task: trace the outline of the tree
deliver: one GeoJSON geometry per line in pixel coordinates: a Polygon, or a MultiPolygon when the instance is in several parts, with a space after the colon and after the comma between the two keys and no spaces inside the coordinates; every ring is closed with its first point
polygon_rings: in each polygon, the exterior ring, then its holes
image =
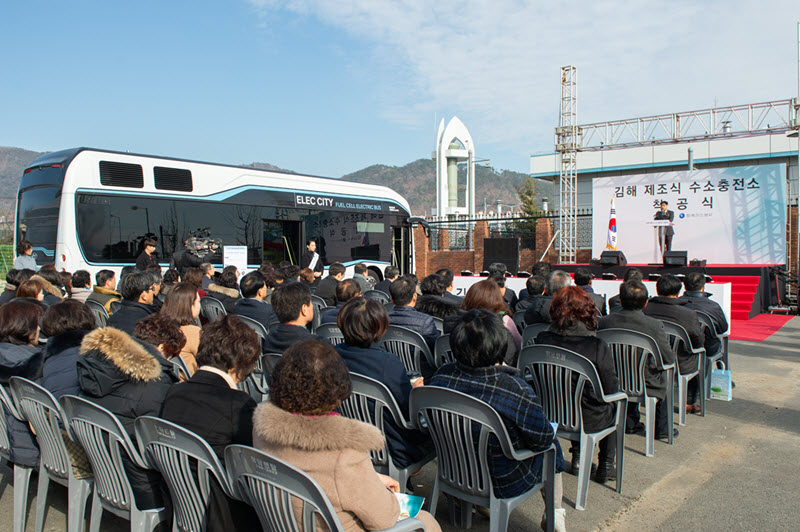
{"type": "Polygon", "coordinates": [[[536,199],[537,195],[536,184],[532,177],[528,176],[519,185],[515,187],[519,201],[522,218],[514,222],[514,231],[524,240],[530,239],[535,241],[536,231],[536,217],[541,216],[542,212],[536,205],[536,199]]]}

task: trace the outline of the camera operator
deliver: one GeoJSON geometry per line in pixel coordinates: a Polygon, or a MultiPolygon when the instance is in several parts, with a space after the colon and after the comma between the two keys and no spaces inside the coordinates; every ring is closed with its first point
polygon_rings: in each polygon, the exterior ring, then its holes
{"type": "Polygon", "coordinates": [[[196,245],[198,238],[192,235],[185,238],[183,242],[184,246],[182,250],[177,251],[173,254],[171,267],[173,267],[179,271],[182,279],[188,269],[194,267],[199,267],[202,263],[211,262],[211,259],[218,249],[218,243],[214,241],[210,241],[210,243],[201,247],[196,245]]]}

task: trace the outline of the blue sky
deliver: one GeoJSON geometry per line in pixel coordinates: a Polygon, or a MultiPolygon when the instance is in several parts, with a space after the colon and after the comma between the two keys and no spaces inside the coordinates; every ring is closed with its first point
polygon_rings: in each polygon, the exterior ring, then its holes
{"type": "Polygon", "coordinates": [[[257,0],[101,2],[3,2],[0,8],[0,47],[3,51],[0,81],[0,145],[51,151],[81,145],[229,163],[267,162],[300,172],[337,177],[372,164],[400,165],[431,154],[437,118],[459,116],[471,131],[478,157],[490,158],[496,168],[527,172],[531,153],[551,151],[558,114],[559,68],[567,63],[579,67],[579,122],[584,123],[786,98],[797,94],[797,23],[800,17],[800,1],[606,1],[562,3],[514,1],[257,0]]]}

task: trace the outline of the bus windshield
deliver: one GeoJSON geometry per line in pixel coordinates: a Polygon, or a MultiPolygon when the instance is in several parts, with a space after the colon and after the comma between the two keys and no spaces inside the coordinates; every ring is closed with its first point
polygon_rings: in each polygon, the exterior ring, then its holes
{"type": "Polygon", "coordinates": [[[54,264],[61,193],[61,186],[51,185],[42,185],[27,188],[20,191],[18,199],[18,209],[17,240],[26,239],[33,244],[33,255],[38,265],[54,264]]]}

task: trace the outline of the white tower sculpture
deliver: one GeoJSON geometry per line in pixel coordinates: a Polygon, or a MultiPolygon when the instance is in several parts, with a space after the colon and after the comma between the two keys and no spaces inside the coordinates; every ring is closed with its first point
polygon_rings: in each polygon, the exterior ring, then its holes
{"type": "Polygon", "coordinates": [[[463,213],[471,218],[475,216],[475,161],[474,144],[471,136],[466,127],[457,117],[453,117],[445,128],[444,118],[440,122],[437,135],[436,158],[436,214],[440,217],[453,217],[463,213]],[[458,198],[458,175],[457,162],[467,161],[467,177],[466,184],[465,205],[459,205],[458,198]]]}

